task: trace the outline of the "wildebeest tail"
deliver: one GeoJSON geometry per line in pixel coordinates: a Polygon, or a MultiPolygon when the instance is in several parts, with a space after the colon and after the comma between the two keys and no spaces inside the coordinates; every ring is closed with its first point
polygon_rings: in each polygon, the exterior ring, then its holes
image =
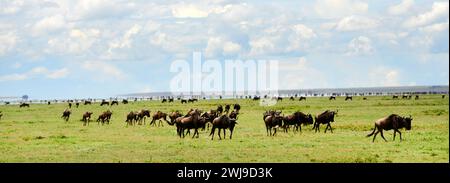
{"type": "Polygon", "coordinates": [[[368,137],[372,136],[375,132],[377,128],[376,129],[376,124],[372,132],[365,137],[368,137]]]}

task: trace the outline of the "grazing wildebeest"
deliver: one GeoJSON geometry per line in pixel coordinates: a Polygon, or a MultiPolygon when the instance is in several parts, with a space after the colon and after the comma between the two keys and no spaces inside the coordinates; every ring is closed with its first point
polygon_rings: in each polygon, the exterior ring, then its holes
{"type": "Polygon", "coordinates": [[[216,109],[217,113],[222,114],[223,112],[223,106],[222,105],[218,105],[217,110],[216,109]]]}
{"type": "Polygon", "coordinates": [[[110,122],[110,121],[112,113],[110,110],[108,110],[104,112],[100,115],[99,116],[97,120],[96,120],[98,123],[98,125],[101,121],[102,125],[106,122],[108,125],[110,122]]]}
{"type": "Polygon", "coordinates": [[[295,99],[292,95],[290,98],[291,101],[294,101],[295,99]]]}
{"type": "Polygon", "coordinates": [[[229,129],[230,131],[230,139],[232,139],[232,136],[235,125],[238,124],[236,119],[233,119],[225,115],[222,115],[222,116],[215,118],[212,123],[212,129],[210,135],[211,137],[212,135],[211,139],[212,141],[215,134],[215,130],[216,128],[219,129],[218,134],[220,140],[222,139],[220,135],[220,131],[223,130],[224,138],[225,140],[226,138],[226,129],[229,129]]]}
{"type": "Polygon", "coordinates": [[[128,100],[124,99],[122,101],[123,104],[128,104],[128,100]]]}
{"type": "Polygon", "coordinates": [[[48,105],[52,104],[50,103],[52,102],[48,101],[48,105]]]}
{"type": "Polygon", "coordinates": [[[83,126],[89,125],[90,119],[91,119],[91,115],[94,113],[91,112],[85,112],[82,117],[81,121],[83,121],[83,126]]]}
{"type": "Polygon", "coordinates": [[[72,107],[72,103],[69,102],[68,105],[69,109],[70,108],[72,107]]]}
{"type": "Polygon", "coordinates": [[[0,121],[3,115],[1,111],[0,112],[0,121]]]}
{"type": "Polygon", "coordinates": [[[168,102],[167,101],[167,99],[162,99],[162,103],[168,102]]]}
{"type": "Polygon", "coordinates": [[[111,106],[115,105],[119,105],[119,102],[116,100],[115,100],[111,102],[111,106]]]}
{"type": "Polygon", "coordinates": [[[183,116],[179,111],[175,111],[169,114],[170,123],[168,124],[171,125],[171,126],[175,124],[175,120],[179,117],[183,116]]]}
{"type": "Polygon", "coordinates": [[[266,113],[264,113],[264,117],[263,117],[266,128],[267,135],[274,136],[275,136],[277,128],[282,126],[282,122],[283,118],[280,114],[281,114],[281,110],[280,112],[272,111],[266,111],[266,113]],[[272,135],[272,128],[274,129],[274,133],[272,135]]]}
{"type": "Polygon", "coordinates": [[[367,97],[363,97],[363,100],[367,100],[367,97]]]}
{"type": "Polygon", "coordinates": [[[19,105],[20,108],[25,107],[30,107],[30,105],[26,103],[23,103],[19,105]]]}
{"type": "Polygon", "coordinates": [[[9,102],[5,102],[5,105],[9,105],[11,103],[9,102]]]}
{"type": "Polygon", "coordinates": [[[169,98],[168,101],[170,103],[174,102],[174,98],[169,98]]]}
{"type": "Polygon", "coordinates": [[[329,127],[330,129],[333,134],[333,131],[330,123],[333,122],[334,122],[334,118],[338,111],[331,111],[327,110],[315,117],[315,120],[313,129],[315,129],[315,132],[320,132],[320,124],[327,124],[327,126],[325,130],[325,134],[329,127]]]}
{"type": "Polygon", "coordinates": [[[415,98],[415,100],[418,100],[419,99],[419,95],[416,95],[415,98]]]}
{"type": "Polygon", "coordinates": [[[446,94],[442,95],[442,99],[443,99],[447,96],[445,95],[446,94]]]}
{"type": "Polygon", "coordinates": [[[411,99],[412,97],[412,95],[410,95],[409,94],[408,99],[411,99]]]}
{"type": "Polygon", "coordinates": [[[306,97],[302,96],[299,98],[299,101],[306,100],[306,97]]]}
{"type": "Polygon", "coordinates": [[[181,100],[181,104],[186,103],[187,103],[187,100],[183,99],[181,100]]]}
{"type": "Polygon", "coordinates": [[[237,104],[234,104],[233,108],[238,114],[241,108],[241,106],[240,105],[236,103],[237,104]]]}
{"type": "Polygon", "coordinates": [[[313,124],[313,118],[311,114],[305,114],[301,112],[297,111],[290,115],[286,116],[283,117],[283,127],[285,130],[285,132],[288,132],[288,129],[290,125],[294,125],[295,129],[295,131],[300,131],[301,133],[301,125],[303,124],[307,125],[309,124],[313,124]]]}
{"type": "Polygon", "coordinates": [[[350,100],[352,100],[352,96],[346,96],[345,101],[350,100]]]}
{"type": "Polygon", "coordinates": [[[69,109],[65,109],[63,112],[62,116],[60,117],[62,118],[67,122],[69,120],[71,112],[69,109]]]}
{"type": "Polygon", "coordinates": [[[138,112],[131,111],[127,116],[127,118],[125,122],[127,123],[127,126],[131,125],[135,125],[133,124],[138,120],[137,117],[138,112]]]}
{"type": "Polygon", "coordinates": [[[400,133],[399,129],[406,128],[406,130],[411,130],[411,121],[414,120],[410,117],[412,116],[406,117],[402,117],[396,114],[391,114],[390,116],[383,118],[380,119],[375,122],[375,126],[372,132],[373,133],[368,134],[367,137],[374,135],[373,140],[374,143],[376,137],[378,133],[380,133],[382,138],[386,141],[387,141],[384,136],[383,134],[383,130],[387,131],[392,129],[394,130],[394,134],[393,139],[395,142],[395,138],[397,131],[400,135],[400,141],[402,141],[401,131],[400,133]]]}
{"type": "Polygon", "coordinates": [[[100,105],[100,106],[107,105],[109,106],[110,105],[109,102],[108,102],[104,100],[103,100],[100,105]]]}
{"type": "Polygon", "coordinates": [[[144,126],[145,124],[145,118],[148,117],[149,119],[150,115],[150,110],[144,109],[142,110],[140,110],[137,114],[138,124],[141,125],[142,123],[142,119],[143,121],[144,126]]]}
{"type": "Polygon", "coordinates": [[[85,100],[84,105],[91,105],[93,103],[90,101],[86,101],[85,100]]]}
{"type": "Polygon", "coordinates": [[[335,96],[331,96],[330,95],[329,100],[336,100],[336,97],[335,96]]]}
{"type": "Polygon", "coordinates": [[[162,120],[160,119],[162,119],[168,123],[170,124],[168,120],[167,122],[166,116],[167,118],[167,114],[160,111],[158,111],[152,115],[152,120],[150,124],[151,125],[153,124],[155,127],[156,125],[155,121],[158,120],[159,120],[158,126],[161,126],[159,125],[163,126],[162,120]]]}
{"type": "Polygon", "coordinates": [[[284,99],[281,97],[277,97],[277,101],[282,101],[284,99]]]}
{"type": "Polygon", "coordinates": [[[260,97],[258,96],[254,96],[253,99],[254,101],[259,100],[260,100],[260,97]]]}
{"type": "Polygon", "coordinates": [[[393,99],[398,99],[399,98],[398,95],[393,95],[393,99]]]}
{"type": "Polygon", "coordinates": [[[403,94],[402,99],[408,99],[408,95],[404,95],[403,94]]]}
{"type": "Polygon", "coordinates": [[[231,107],[230,104],[227,104],[226,103],[224,112],[227,113],[228,113],[231,107]]]}
{"type": "Polygon", "coordinates": [[[198,100],[196,99],[188,99],[188,103],[193,103],[198,100]]]}
{"type": "Polygon", "coordinates": [[[79,106],[79,102],[75,102],[77,103],[75,104],[77,109],[79,106]]]}

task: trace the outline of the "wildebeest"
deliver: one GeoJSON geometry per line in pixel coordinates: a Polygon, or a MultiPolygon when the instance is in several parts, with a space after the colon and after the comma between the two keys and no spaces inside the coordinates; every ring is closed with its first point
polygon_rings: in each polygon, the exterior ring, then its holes
{"type": "Polygon", "coordinates": [[[108,125],[110,122],[110,121],[112,113],[110,110],[108,110],[104,112],[100,115],[99,116],[97,120],[96,120],[98,123],[98,125],[101,121],[102,125],[106,122],[108,125]]]}
{"type": "Polygon", "coordinates": [[[419,99],[419,95],[416,95],[415,98],[415,100],[418,100],[419,99]]]}
{"type": "Polygon", "coordinates": [[[227,113],[228,113],[231,107],[230,104],[227,104],[226,103],[224,112],[227,113]]]}
{"type": "Polygon", "coordinates": [[[3,115],[1,111],[0,112],[0,121],[3,115]]]}
{"type": "Polygon", "coordinates": [[[69,120],[71,112],[69,109],[65,109],[63,112],[62,116],[60,117],[62,118],[67,122],[69,120]]]}
{"type": "Polygon", "coordinates": [[[108,105],[109,107],[110,103],[104,100],[103,100],[100,105],[100,106],[107,105],[108,105]]]}
{"type": "Polygon", "coordinates": [[[11,103],[9,102],[5,102],[5,105],[9,105],[11,103]]]}
{"type": "Polygon", "coordinates": [[[167,114],[160,111],[155,112],[152,116],[152,120],[150,124],[151,125],[153,124],[155,127],[156,125],[155,121],[158,120],[159,120],[158,126],[161,126],[159,125],[163,126],[162,120],[160,119],[162,119],[168,123],[169,123],[166,118],[167,116],[167,114]]]}
{"type": "Polygon", "coordinates": [[[51,103],[49,100],[48,102],[47,102],[49,106],[51,103]]]}
{"type": "Polygon", "coordinates": [[[175,111],[169,114],[170,123],[168,124],[172,126],[173,125],[174,125],[176,119],[179,117],[183,116],[179,111],[175,111]]]}
{"type": "Polygon", "coordinates": [[[367,100],[367,97],[363,97],[363,100],[367,100]]]}
{"type": "Polygon", "coordinates": [[[294,101],[295,99],[292,95],[290,98],[291,101],[294,101]]]}
{"type": "Polygon", "coordinates": [[[128,100],[124,99],[122,101],[123,104],[128,104],[128,100]]]}
{"type": "Polygon", "coordinates": [[[285,130],[285,132],[287,132],[290,125],[294,125],[295,129],[295,131],[300,131],[301,133],[301,125],[304,124],[313,124],[313,118],[311,114],[305,114],[301,112],[297,111],[290,115],[286,116],[283,117],[283,127],[285,130]]]}
{"type": "Polygon", "coordinates": [[[72,103],[69,102],[68,105],[69,109],[70,108],[72,107],[72,103]]]}
{"type": "Polygon", "coordinates": [[[392,114],[387,117],[383,118],[380,119],[375,122],[375,126],[372,132],[373,133],[368,134],[367,137],[374,135],[373,140],[374,143],[376,137],[378,133],[380,133],[382,138],[386,141],[387,141],[384,136],[383,134],[383,130],[387,131],[393,129],[394,131],[393,139],[395,142],[395,138],[397,131],[400,135],[400,141],[402,141],[401,131],[400,133],[399,129],[406,128],[406,130],[411,130],[411,124],[412,120],[413,120],[411,116],[407,117],[402,117],[396,114],[392,114]]]}
{"type": "Polygon", "coordinates": [[[353,96],[346,96],[345,101],[350,100],[354,99],[351,97],[353,96]]]}
{"type": "Polygon", "coordinates": [[[145,125],[145,118],[148,117],[149,119],[150,115],[150,110],[144,109],[140,110],[137,114],[137,120],[139,125],[143,124],[142,123],[142,120],[144,125],[145,125]]]}
{"type": "Polygon", "coordinates": [[[90,101],[84,101],[84,105],[91,105],[93,103],[90,101]]]}
{"type": "Polygon", "coordinates": [[[218,132],[219,139],[222,139],[220,135],[220,131],[223,130],[224,135],[224,139],[226,139],[226,129],[229,129],[230,131],[230,139],[232,139],[232,136],[235,125],[238,124],[236,119],[233,119],[227,116],[227,115],[223,115],[214,119],[212,123],[212,129],[210,134],[211,138],[212,141],[215,134],[215,131],[216,127],[219,131],[218,132]]]}
{"type": "Polygon", "coordinates": [[[442,95],[442,99],[444,99],[446,96],[447,95],[442,95]]]}
{"type": "Polygon", "coordinates": [[[75,104],[77,109],[79,106],[79,102],[76,102],[75,104]]]}
{"type": "Polygon", "coordinates": [[[234,104],[233,108],[238,114],[241,108],[241,106],[240,105],[236,103],[237,104],[234,104]]]}
{"type": "Polygon", "coordinates": [[[325,130],[325,134],[329,127],[330,129],[333,134],[333,131],[330,123],[333,122],[334,122],[334,118],[338,111],[331,111],[327,110],[315,117],[315,120],[313,129],[315,129],[315,132],[320,132],[320,124],[327,124],[327,126],[325,130]]]}
{"type": "Polygon", "coordinates": [[[209,129],[210,125],[211,123],[212,125],[213,120],[221,114],[223,113],[220,112],[219,114],[219,111],[215,110],[211,110],[207,112],[206,112],[200,116],[206,119],[205,120],[205,121],[207,125],[207,129],[209,129]]]}
{"type": "Polygon", "coordinates": [[[204,118],[200,117],[201,111],[197,109],[191,109],[186,116],[182,117],[178,117],[175,121],[175,122],[177,129],[177,134],[178,134],[180,138],[185,137],[184,130],[188,130],[193,129],[195,130],[193,135],[193,139],[197,133],[197,138],[198,136],[198,128],[204,128],[206,122],[204,118]]]}
{"type": "Polygon", "coordinates": [[[277,97],[277,101],[282,101],[284,99],[281,97],[277,97]]]}
{"type": "Polygon", "coordinates": [[[336,100],[336,97],[335,96],[331,96],[330,95],[329,100],[336,100]]]}
{"type": "Polygon", "coordinates": [[[168,102],[167,101],[167,99],[162,99],[162,103],[168,102]]]}
{"type": "Polygon", "coordinates": [[[299,101],[306,100],[306,97],[302,96],[299,98],[299,101]]]}
{"type": "Polygon", "coordinates": [[[217,110],[216,108],[217,113],[222,114],[223,113],[223,109],[222,105],[218,105],[217,110]]]}
{"type": "Polygon", "coordinates": [[[258,96],[254,96],[253,99],[254,101],[259,100],[260,100],[260,97],[258,96]]]}
{"type": "Polygon", "coordinates": [[[188,103],[193,103],[199,100],[195,99],[188,99],[188,103]]]}
{"type": "Polygon", "coordinates": [[[403,94],[402,99],[408,99],[408,95],[404,95],[403,94]]]}
{"type": "Polygon", "coordinates": [[[126,122],[128,127],[130,125],[134,125],[134,123],[138,120],[137,117],[138,112],[131,111],[128,115],[127,113],[127,118],[125,122],[126,122]]]}
{"type": "Polygon", "coordinates": [[[266,127],[266,131],[268,136],[275,136],[277,128],[282,126],[282,122],[283,118],[280,114],[281,114],[281,110],[280,112],[272,111],[266,111],[263,115],[264,122],[266,127]],[[272,129],[274,129],[274,133],[272,135],[272,129]]]}
{"type": "Polygon", "coordinates": [[[81,121],[83,121],[83,126],[89,125],[90,119],[91,119],[91,115],[94,113],[91,112],[85,112],[82,117],[81,121]]]}
{"type": "Polygon", "coordinates": [[[115,100],[111,102],[111,106],[115,105],[119,105],[119,102],[116,100],[115,100]]]}
{"type": "Polygon", "coordinates": [[[19,105],[20,108],[25,107],[29,107],[31,106],[27,103],[23,103],[19,105]]]}
{"type": "Polygon", "coordinates": [[[393,95],[393,99],[398,99],[399,98],[398,95],[393,95]]]}
{"type": "Polygon", "coordinates": [[[174,102],[174,98],[169,98],[168,101],[170,103],[174,102]]]}
{"type": "Polygon", "coordinates": [[[186,103],[187,103],[187,100],[183,99],[181,100],[181,104],[186,103]]]}

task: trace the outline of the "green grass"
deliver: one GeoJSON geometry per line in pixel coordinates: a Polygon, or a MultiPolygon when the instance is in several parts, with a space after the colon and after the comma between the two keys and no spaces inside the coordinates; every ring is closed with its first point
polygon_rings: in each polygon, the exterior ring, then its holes
{"type": "Polygon", "coordinates": [[[138,102],[113,107],[112,124],[101,126],[95,122],[86,127],[80,121],[82,113],[91,110],[96,118],[100,112],[107,110],[110,107],[100,107],[97,103],[90,106],[81,105],[78,109],[72,107],[72,114],[69,122],[64,122],[60,117],[67,104],[40,105],[32,103],[30,108],[20,108],[16,105],[0,106],[0,110],[4,114],[0,122],[0,162],[368,162],[449,162],[449,99],[441,99],[440,95],[421,96],[420,100],[393,100],[389,97],[368,97],[368,101],[363,101],[361,97],[354,97],[354,101],[345,101],[341,96],[335,101],[330,101],[326,98],[309,98],[304,102],[284,100],[271,107],[259,106],[259,102],[248,100],[202,100],[194,104],[181,104],[177,101],[170,104],[162,104],[158,101],[138,102]],[[200,131],[200,138],[194,139],[187,137],[181,140],[176,134],[175,127],[166,124],[162,127],[138,126],[125,127],[125,116],[129,111],[147,108],[153,112],[159,110],[166,112],[177,110],[185,112],[190,108],[199,108],[205,110],[216,108],[217,104],[240,103],[242,107],[241,114],[232,139],[220,140],[211,140],[206,131],[200,131]],[[315,133],[311,130],[312,126],[303,127],[303,133],[288,133],[278,132],[276,137],[267,137],[261,114],[267,109],[277,109],[286,114],[299,110],[306,113],[317,114],[328,109],[340,111],[333,124],[334,133],[323,133],[325,127],[321,126],[321,133],[315,133]],[[389,142],[384,142],[379,135],[373,144],[372,139],[364,137],[372,130],[375,120],[386,116],[392,113],[413,116],[412,131],[402,130],[404,141],[392,141],[393,130],[384,133],[389,142]]]}

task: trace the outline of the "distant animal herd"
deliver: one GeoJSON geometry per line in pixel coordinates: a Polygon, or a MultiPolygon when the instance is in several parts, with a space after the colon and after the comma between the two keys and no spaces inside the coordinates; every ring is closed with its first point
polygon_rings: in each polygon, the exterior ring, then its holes
{"type": "MultiPolygon", "coordinates": [[[[211,109],[205,112],[199,109],[191,109],[184,114],[178,110],[173,111],[168,114],[161,111],[157,111],[152,114],[150,110],[146,109],[142,109],[137,111],[131,111],[126,115],[125,120],[126,126],[146,125],[146,119],[151,117],[150,126],[156,126],[156,121],[158,121],[158,127],[163,125],[163,120],[171,126],[176,126],[177,135],[182,138],[189,134],[191,129],[194,130],[192,138],[199,137],[198,129],[205,130],[211,129],[210,134],[212,140],[214,139],[216,128],[218,131],[218,137],[222,140],[221,131],[223,131],[223,137],[226,138],[226,130],[230,131],[229,139],[232,139],[233,130],[238,123],[238,117],[240,114],[241,106],[237,103],[233,105],[233,109],[230,113],[231,108],[230,104],[223,105],[218,105],[216,109],[211,109]]],[[[320,132],[320,124],[326,125],[325,134],[329,129],[332,134],[333,130],[331,123],[335,121],[335,118],[338,114],[338,110],[335,111],[327,110],[315,116],[298,111],[285,116],[282,111],[268,110],[263,113],[263,121],[265,125],[267,136],[275,136],[279,128],[287,134],[291,128],[295,132],[301,132],[302,126],[313,125],[312,129],[316,132],[320,132]]],[[[404,128],[407,130],[411,130],[412,117],[403,117],[396,114],[392,114],[388,116],[377,120],[373,130],[367,137],[373,136],[373,142],[378,134],[386,141],[382,130],[394,130],[394,141],[397,133],[400,135],[400,140],[402,140],[400,129],[404,128]]],[[[100,114],[96,120],[98,124],[110,124],[110,122],[113,112],[108,109],[100,114]]],[[[63,112],[61,117],[65,122],[69,121],[73,101],[68,101],[68,107],[63,112]]],[[[81,120],[84,126],[88,126],[92,118],[93,112],[88,111],[82,114],[81,120]]],[[[108,101],[102,100],[100,105],[120,105],[117,100],[108,101]]],[[[198,99],[191,99],[187,100],[178,98],[183,103],[192,103],[198,101],[198,99]]],[[[174,98],[163,99],[161,103],[169,102],[173,102],[174,98]]],[[[18,107],[30,107],[30,103],[21,103],[18,107]]],[[[403,95],[401,99],[411,99],[412,95],[403,95]]],[[[91,101],[86,100],[83,105],[92,105],[91,101]]],[[[336,100],[336,96],[330,96],[328,100],[336,100]]],[[[345,100],[353,100],[352,96],[346,96],[345,100]]],[[[128,104],[128,100],[123,99],[121,104],[128,104]]],[[[399,95],[393,95],[392,99],[399,99],[399,95]]],[[[301,96],[298,101],[306,100],[306,97],[301,96]]],[[[255,96],[252,100],[259,100],[260,96],[255,96]]],[[[75,101],[76,108],[78,108],[80,103],[75,101]]],[[[420,96],[416,95],[414,99],[418,100],[420,96]]],[[[0,110],[0,121],[3,115],[0,110]]],[[[278,97],[277,100],[281,100],[284,98],[278,97]]],[[[289,100],[295,100],[292,96],[289,100]]],[[[368,100],[365,96],[362,100],[368,100]]],[[[443,100],[446,95],[442,95],[443,100]]]]}

